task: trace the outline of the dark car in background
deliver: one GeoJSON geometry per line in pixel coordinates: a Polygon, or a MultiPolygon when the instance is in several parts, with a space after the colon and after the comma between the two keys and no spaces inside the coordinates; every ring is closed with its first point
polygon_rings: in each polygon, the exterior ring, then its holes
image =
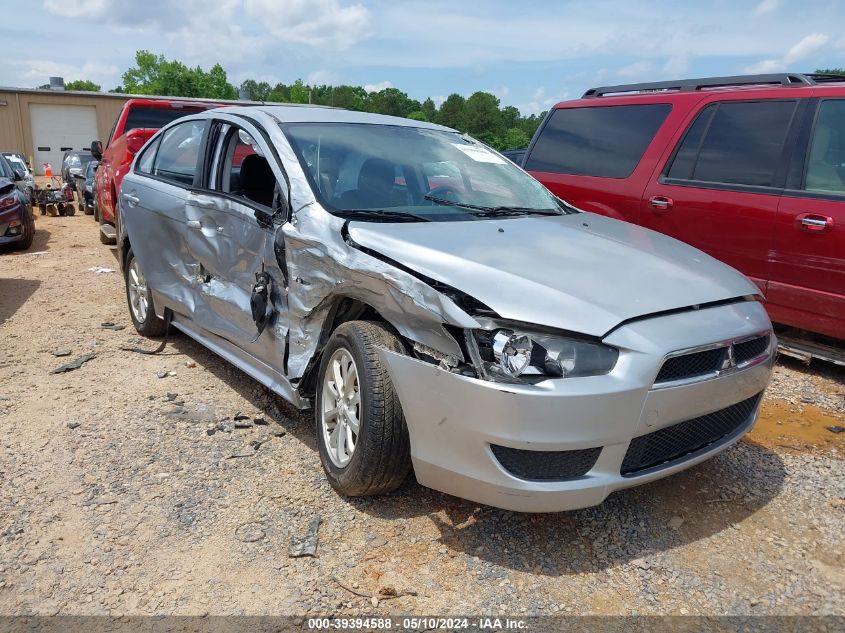
{"type": "Polygon", "coordinates": [[[554,105],[534,136],[523,167],[557,195],[581,209],[634,223],[677,238],[742,271],[765,293],[769,315],[778,326],[782,350],[805,360],[815,357],[845,365],[845,77],[834,75],[783,73],[777,74],[691,79],[601,87],[588,90],[582,98],[554,105]]]}
{"type": "Polygon", "coordinates": [[[35,222],[30,202],[24,193],[15,185],[22,181],[22,175],[16,172],[5,156],[0,153],[0,247],[7,246],[24,251],[30,247],[34,238],[35,228],[35,222]]]}
{"type": "Polygon", "coordinates": [[[65,151],[62,162],[61,173],[64,183],[69,184],[74,191],[81,196],[81,192],[77,188],[77,180],[76,176],[84,176],[86,165],[95,159],[89,152],[81,151],[71,151],[65,151]]]}
{"type": "Polygon", "coordinates": [[[86,164],[84,174],[76,177],[77,183],[77,188],[79,192],[78,205],[79,210],[83,212],[87,215],[95,215],[95,220],[99,220],[96,212],[96,208],[94,192],[94,178],[100,161],[92,160],[86,164]]]}
{"type": "Polygon", "coordinates": [[[527,148],[519,148],[521,149],[507,150],[501,152],[502,155],[510,160],[517,165],[522,166],[523,161],[527,150],[527,148]]]}

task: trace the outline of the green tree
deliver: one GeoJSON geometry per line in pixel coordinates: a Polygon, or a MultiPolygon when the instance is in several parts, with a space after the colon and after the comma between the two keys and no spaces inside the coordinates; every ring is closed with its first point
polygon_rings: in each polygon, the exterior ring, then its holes
{"type": "Polygon", "coordinates": [[[421,110],[426,117],[426,121],[435,122],[437,119],[437,109],[434,102],[431,98],[427,98],[421,105],[421,110]]]}
{"type": "Polygon", "coordinates": [[[238,91],[227,81],[226,71],[217,63],[207,72],[200,67],[190,68],[177,60],[169,61],[163,55],[157,56],[147,50],[136,51],[135,66],[129,68],[122,76],[124,90],[129,93],[152,95],[198,97],[225,99],[235,99],[238,91]]]}
{"type": "Polygon", "coordinates": [[[832,68],[828,69],[816,69],[814,73],[822,74],[845,75],[845,68],[832,68]]]}
{"type": "Polygon", "coordinates": [[[476,92],[467,99],[463,111],[463,115],[465,119],[466,131],[480,138],[484,134],[497,134],[501,127],[501,115],[498,98],[488,92],[476,92]]]}
{"type": "Polygon", "coordinates": [[[290,103],[298,103],[302,104],[309,103],[309,87],[305,86],[301,79],[297,79],[290,88],[290,103]]]}
{"type": "Polygon", "coordinates": [[[407,118],[414,120],[427,122],[428,120],[425,113],[421,110],[417,110],[412,112],[407,115],[407,118]]]}
{"type": "Polygon", "coordinates": [[[499,140],[500,147],[496,148],[502,150],[508,150],[526,148],[530,141],[530,137],[521,129],[517,127],[513,127],[505,131],[505,132],[499,140]]]}
{"type": "Polygon", "coordinates": [[[247,79],[241,84],[240,89],[247,93],[250,100],[257,101],[268,101],[268,98],[273,88],[266,81],[258,82],[251,79],[247,79]]]}
{"type": "Polygon", "coordinates": [[[65,83],[65,90],[86,91],[97,92],[101,91],[101,86],[89,80],[76,80],[65,83]]]}
{"type": "Polygon", "coordinates": [[[437,122],[448,127],[451,127],[462,131],[466,131],[466,120],[464,110],[466,102],[463,96],[453,93],[448,96],[446,100],[442,103],[437,116],[437,122]]]}

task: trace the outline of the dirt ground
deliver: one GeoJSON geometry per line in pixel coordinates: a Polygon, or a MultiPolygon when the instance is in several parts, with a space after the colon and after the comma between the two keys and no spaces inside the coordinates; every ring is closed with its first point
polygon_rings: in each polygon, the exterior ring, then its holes
{"type": "Polygon", "coordinates": [[[94,272],[95,267],[118,269],[114,251],[98,243],[97,228],[90,215],[67,218],[38,217],[35,244],[26,253],[0,252],[0,614],[548,614],[845,614],[845,435],[826,428],[845,425],[845,369],[780,361],[757,427],[745,440],[711,461],[662,481],[615,494],[597,508],[561,514],[525,515],[480,506],[423,488],[411,479],[393,495],[369,499],[342,499],[326,484],[318,459],[311,415],[300,413],[247,376],[182,335],[175,334],[163,355],[146,357],[119,349],[127,345],[156,346],[136,336],[127,312],[123,280],[118,272],[94,272]],[[289,558],[289,545],[316,515],[321,519],[317,557],[289,558]],[[95,356],[75,371],[51,375],[51,369],[87,353],[95,356]],[[267,422],[231,429],[237,412],[267,422]],[[103,329],[107,321],[126,329],[103,329]]]}

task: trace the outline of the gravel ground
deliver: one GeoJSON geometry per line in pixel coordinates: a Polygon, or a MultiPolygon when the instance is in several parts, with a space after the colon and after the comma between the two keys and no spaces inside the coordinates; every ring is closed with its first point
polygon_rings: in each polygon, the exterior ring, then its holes
{"type": "Polygon", "coordinates": [[[142,356],[119,350],[124,345],[154,346],[136,336],[127,315],[120,274],[90,272],[91,267],[118,268],[112,250],[98,244],[96,227],[90,217],[38,218],[38,238],[29,253],[0,253],[0,332],[5,343],[0,363],[0,614],[462,614],[844,614],[845,567],[845,434],[830,433],[828,426],[845,425],[845,369],[780,362],[757,427],[744,441],[709,462],[662,481],[614,494],[600,507],[562,514],[525,515],[483,507],[429,490],[410,480],[396,493],[375,499],[342,499],[325,483],[316,449],[312,420],[186,337],[175,335],[163,356],[142,356]],[[321,519],[316,557],[289,558],[291,540],[302,536],[316,516],[321,519]],[[52,375],[50,369],[90,352],[96,355],[74,372],[52,375]],[[265,421],[234,429],[232,419],[237,412],[265,421]],[[101,328],[103,321],[127,326],[120,331],[101,328]]]}

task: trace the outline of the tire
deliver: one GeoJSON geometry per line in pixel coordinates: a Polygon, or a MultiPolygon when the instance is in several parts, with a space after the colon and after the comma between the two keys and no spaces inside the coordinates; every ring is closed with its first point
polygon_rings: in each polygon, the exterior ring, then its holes
{"type": "Polygon", "coordinates": [[[94,220],[99,226],[100,220],[99,212],[98,203],[97,205],[96,197],[94,197],[93,204],[93,212],[94,220]]]}
{"type": "MultiPolygon", "coordinates": [[[[320,458],[329,483],[339,493],[351,496],[375,495],[392,491],[402,484],[410,469],[410,441],[401,406],[386,368],[379,359],[377,347],[401,353],[406,353],[399,339],[383,325],[375,322],[352,321],[340,325],[332,335],[323,353],[320,365],[315,406],[315,418],[320,458]],[[358,387],[358,404],[354,405],[354,383],[349,390],[339,389],[349,400],[341,405],[346,412],[327,417],[324,411],[340,410],[331,384],[337,384],[334,371],[336,360],[341,367],[348,359],[352,360],[358,387]],[[353,436],[353,448],[348,455],[349,442],[344,442],[343,459],[331,445],[333,436],[337,446],[341,437],[348,438],[353,436]],[[353,429],[349,421],[350,409],[358,422],[358,433],[344,434],[346,428],[353,429]],[[336,438],[329,427],[331,418],[337,431],[336,438]]],[[[352,370],[347,368],[345,374],[348,379],[352,370]]]]}
{"type": "Polygon", "coordinates": [[[65,206],[65,215],[68,216],[74,216],[76,212],[76,207],[74,203],[67,203],[65,206]]]}
{"type": "MultiPolygon", "coordinates": [[[[100,229],[99,232],[99,237],[102,244],[107,245],[116,245],[116,238],[110,238],[105,235],[100,229]]],[[[103,223],[101,219],[98,225],[98,229],[103,223]]]]}
{"type": "Polygon", "coordinates": [[[41,216],[42,215],[46,215],[47,213],[47,205],[45,204],[40,204],[38,205],[41,216]]]}
{"type": "Polygon", "coordinates": [[[124,277],[126,289],[127,304],[134,327],[139,334],[146,337],[155,337],[164,335],[167,329],[165,321],[156,316],[152,295],[131,248],[127,253],[124,277]]]}
{"type": "Polygon", "coordinates": [[[83,200],[81,200],[77,203],[77,207],[78,211],[83,213],[87,215],[88,213],[86,206],[83,200]]]}
{"type": "Polygon", "coordinates": [[[23,241],[15,244],[15,249],[23,251],[27,250],[31,247],[34,240],[35,232],[35,221],[31,209],[25,224],[25,237],[23,241]]]}

